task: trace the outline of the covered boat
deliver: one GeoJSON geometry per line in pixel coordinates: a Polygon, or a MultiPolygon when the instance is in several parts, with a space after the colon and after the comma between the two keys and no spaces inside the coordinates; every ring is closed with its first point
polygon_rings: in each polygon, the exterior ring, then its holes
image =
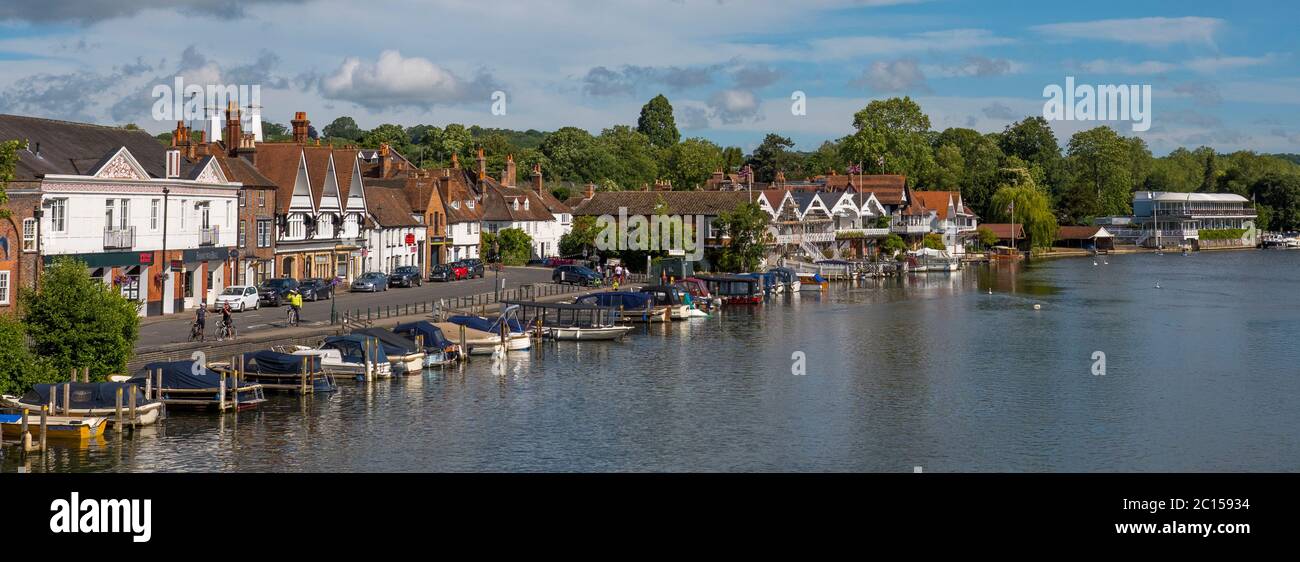
{"type": "Polygon", "coordinates": [[[817,273],[799,273],[799,291],[804,292],[819,292],[827,290],[829,286],[828,281],[817,273]]]}
{"type": "Polygon", "coordinates": [[[352,334],[359,334],[374,337],[379,341],[395,373],[400,374],[413,374],[421,372],[424,365],[425,354],[422,348],[413,340],[383,328],[372,327],[354,330],[352,334]]]}
{"type": "Polygon", "coordinates": [[[7,407],[32,410],[39,412],[42,406],[53,406],[49,412],[71,418],[104,416],[111,417],[116,424],[118,390],[122,391],[122,406],[124,410],[124,421],[140,425],[151,425],[160,418],[163,403],[145,396],[143,383],[116,382],[82,383],[72,382],[55,384],[37,384],[21,397],[6,395],[0,396],[0,400],[7,407]],[[132,402],[133,395],[136,413],[133,420],[126,411],[132,402]]]}
{"type": "Polygon", "coordinates": [[[669,315],[672,320],[683,320],[691,316],[690,308],[685,303],[683,290],[674,286],[660,285],[641,287],[641,292],[650,294],[654,299],[653,303],[655,307],[666,307],[669,311],[669,315]]]}
{"type": "Polygon", "coordinates": [[[681,288],[691,295],[693,303],[700,309],[709,310],[721,304],[721,299],[711,294],[708,287],[707,283],[700,279],[695,277],[689,277],[675,283],[674,286],[681,288]]]}
{"type": "Polygon", "coordinates": [[[736,304],[762,304],[764,296],[761,279],[754,277],[734,275],[712,275],[697,277],[708,284],[710,292],[722,299],[723,304],[731,305],[736,304]]]}
{"type": "Polygon", "coordinates": [[[789,291],[794,292],[801,290],[802,282],[798,273],[792,269],[784,267],[775,267],[769,269],[767,273],[771,275],[789,291]]]}
{"type": "Polygon", "coordinates": [[[448,322],[443,323],[432,323],[446,334],[450,334],[467,349],[466,353],[470,355],[493,355],[502,349],[499,334],[493,334],[470,328],[464,325],[448,322]],[[464,339],[460,339],[463,333],[464,339]]]}
{"type": "Polygon", "coordinates": [[[608,291],[582,296],[574,301],[579,304],[585,304],[618,309],[621,320],[637,322],[668,322],[670,317],[668,307],[655,307],[654,296],[650,293],[626,291],[608,291]]]}
{"type": "Polygon", "coordinates": [[[159,399],[169,406],[204,408],[215,408],[221,411],[232,409],[240,410],[253,408],[265,401],[262,384],[250,382],[242,376],[235,376],[233,372],[222,372],[204,367],[196,374],[193,361],[151,362],[131,381],[143,387],[146,381],[150,381],[159,399]]]}
{"type": "Polygon", "coordinates": [[[243,359],[245,372],[240,375],[248,381],[261,384],[265,389],[295,391],[303,393],[330,392],[338,390],[331,373],[325,370],[322,359],[318,356],[307,354],[293,354],[272,350],[264,350],[245,353],[243,359]]]}
{"type": "Polygon", "coordinates": [[[456,315],[448,318],[449,322],[482,332],[494,335],[500,339],[502,325],[504,321],[506,328],[506,350],[511,351],[519,351],[531,349],[531,340],[520,322],[516,318],[499,317],[495,320],[477,316],[465,315],[456,315]]]}
{"type": "Polygon", "coordinates": [[[460,350],[458,345],[447,339],[443,331],[432,323],[427,321],[418,321],[399,324],[394,328],[393,332],[422,344],[426,355],[425,360],[425,366],[437,366],[454,362],[460,358],[460,350]]]}

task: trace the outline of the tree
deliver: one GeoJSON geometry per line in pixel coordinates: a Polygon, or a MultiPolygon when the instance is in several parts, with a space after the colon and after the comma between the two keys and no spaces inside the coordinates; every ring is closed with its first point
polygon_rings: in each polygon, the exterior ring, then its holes
{"type": "Polygon", "coordinates": [[[995,220],[1014,224],[1022,224],[1031,247],[1050,247],[1055,240],[1058,227],[1057,219],[1052,211],[1049,195],[1035,184],[1029,172],[1022,168],[1004,170],[1004,184],[992,195],[991,214],[995,220]]]}
{"type": "Polygon", "coordinates": [[[940,190],[960,190],[962,179],[965,174],[965,165],[960,149],[950,144],[946,144],[939,147],[935,152],[936,167],[934,173],[934,177],[928,182],[931,186],[940,190]]]}
{"type": "Polygon", "coordinates": [[[1042,170],[1042,185],[1056,198],[1066,186],[1066,176],[1065,164],[1058,141],[1047,120],[1041,116],[1033,116],[1008,125],[998,137],[998,144],[1004,155],[1017,157],[1030,166],[1036,166],[1042,170]]]}
{"type": "MultiPolygon", "coordinates": [[[[997,187],[999,163],[1004,159],[1003,153],[993,138],[972,129],[962,128],[950,128],[937,135],[935,143],[941,149],[946,146],[957,148],[961,155],[960,173],[955,184],[959,189],[963,197],[963,202],[972,208],[979,215],[987,214],[989,201],[993,192],[997,187]]],[[[937,175],[941,177],[952,173],[952,154],[936,154],[936,160],[943,159],[949,164],[949,169],[937,175]]]]}
{"type": "Polygon", "coordinates": [[[1183,193],[1196,191],[1203,184],[1204,160],[1185,148],[1180,147],[1172,151],[1165,157],[1154,159],[1144,185],[1145,189],[1153,191],[1179,192],[1183,193]]]}
{"type": "Polygon", "coordinates": [[[33,354],[30,350],[26,326],[15,314],[0,314],[0,392],[7,394],[21,395],[36,384],[67,381],[66,373],[60,375],[48,361],[33,354]]]}
{"type": "Polygon", "coordinates": [[[899,235],[890,233],[880,242],[880,251],[888,257],[892,257],[900,252],[907,251],[907,246],[904,240],[899,235]]]}
{"type": "Polygon", "coordinates": [[[770,216],[756,203],[743,203],[733,210],[721,213],[715,221],[715,226],[729,237],[727,244],[722,248],[719,264],[721,270],[735,272],[753,271],[758,268],[766,250],[764,237],[770,216]]]}
{"type": "Polygon", "coordinates": [[[67,373],[74,368],[89,367],[93,379],[103,381],[109,374],[125,374],[127,361],[132,354],[138,334],[138,304],[128,300],[113,288],[91,280],[86,274],[86,263],[70,258],[59,258],[43,273],[39,289],[22,291],[20,298],[35,354],[49,360],[57,373],[67,373]]]}
{"type": "Polygon", "coordinates": [[[562,256],[589,255],[595,244],[596,238],[600,231],[598,227],[596,217],[587,215],[574,217],[571,230],[562,237],[559,243],[559,249],[562,256]]]}
{"type": "Polygon", "coordinates": [[[365,133],[362,137],[360,143],[361,147],[374,149],[379,148],[381,144],[387,144],[393,149],[405,154],[409,145],[409,138],[404,128],[396,124],[383,124],[365,133]]]}
{"type": "Polygon", "coordinates": [[[910,185],[915,185],[919,178],[927,177],[934,165],[933,156],[927,134],[930,128],[930,120],[922,111],[919,105],[908,97],[873,101],[855,114],[853,124],[857,132],[843,139],[841,145],[844,160],[851,163],[861,162],[866,173],[889,173],[906,175],[910,185]]]}
{"type": "Polygon", "coordinates": [[[18,159],[17,152],[24,144],[17,140],[10,140],[8,141],[0,141],[0,218],[9,218],[10,212],[5,206],[8,200],[6,190],[8,182],[14,178],[16,166],[18,159]]]}
{"type": "Polygon", "coordinates": [[[583,129],[575,127],[564,127],[547,136],[540,146],[541,151],[551,163],[556,178],[567,181],[582,182],[594,182],[612,177],[613,158],[605,145],[598,143],[590,133],[583,129]]]}
{"type": "Polygon", "coordinates": [[[990,229],[985,226],[979,226],[977,229],[977,240],[982,247],[987,248],[994,246],[999,240],[996,234],[990,229]]]}
{"type": "Polygon", "coordinates": [[[328,125],[325,126],[322,131],[326,138],[335,138],[346,139],[355,142],[360,141],[366,135],[366,131],[362,130],[357,124],[354,119],[348,116],[343,116],[337,118],[328,125]]]}
{"type": "Polygon", "coordinates": [[[943,241],[941,234],[935,233],[926,233],[923,238],[922,244],[924,248],[943,251],[946,247],[943,241]]]}
{"type": "Polygon", "coordinates": [[[740,166],[744,163],[744,156],[741,147],[730,146],[723,149],[723,158],[722,171],[729,173],[738,170],[740,166]]]}
{"type": "Polygon", "coordinates": [[[771,133],[769,133],[753,152],[747,163],[753,170],[757,182],[773,182],[778,172],[783,172],[787,178],[803,178],[803,157],[798,153],[790,150],[795,144],[790,138],[771,133]]]}
{"type": "Polygon", "coordinates": [[[844,161],[839,141],[824,141],[816,150],[806,156],[804,160],[804,171],[807,176],[828,175],[833,172],[842,173],[847,170],[847,165],[844,161]]]}
{"type": "Polygon", "coordinates": [[[511,266],[525,265],[532,255],[532,238],[522,230],[517,228],[502,229],[496,234],[484,232],[481,238],[482,254],[488,257],[488,262],[497,262],[511,266]]]}
{"type": "Polygon", "coordinates": [[[681,137],[675,123],[672,107],[667,98],[661,94],[653,98],[642,107],[638,121],[637,130],[648,137],[652,145],[661,149],[670,147],[678,143],[681,137]]]}
{"type": "Polygon", "coordinates": [[[660,178],[659,167],[655,149],[646,135],[627,125],[617,125],[603,131],[596,141],[599,149],[609,156],[600,165],[606,167],[606,178],[626,188],[649,184],[660,178]]]}
{"type": "Polygon", "coordinates": [[[677,190],[697,189],[707,181],[714,171],[722,165],[722,149],[715,144],[703,138],[689,138],[665,151],[665,157],[661,174],[672,182],[673,188],[677,190]]]}
{"type": "Polygon", "coordinates": [[[1273,230],[1288,231],[1300,230],[1300,175],[1270,172],[1251,186],[1251,191],[1255,194],[1260,205],[1265,206],[1269,209],[1268,216],[1262,216],[1260,222],[1267,221],[1266,227],[1273,230]]]}
{"type": "Polygon", "coordinates": [[[1061,201],[1061,212],[1067,221],[1078,223],[1087,223],[1091,217],[1129,214],[1131,207],[1130,194],[1135,185],[1132,179],[1133,166],[1132,162],[1133,148],[1127,141],[1107,125],[1075,133],[1071,138],[1068,147],[1069,186],[1061,201]]]}

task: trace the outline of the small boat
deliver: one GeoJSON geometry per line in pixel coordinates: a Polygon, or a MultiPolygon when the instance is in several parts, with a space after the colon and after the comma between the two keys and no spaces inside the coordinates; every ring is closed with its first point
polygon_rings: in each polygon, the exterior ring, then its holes
{"type": "Polygon", "coordinates": [[[820,292],[828,290],[829,282],[818,274],[814,273],[799,273],[799,292],[820,292]]]}
{"type": "Polygon", "coordinates": [[[502,322],[506,325],[505,344],[507,351],[525,351],[531,348],[531,339],[517,319],[500,317],[494,320],[478,316],[462,315],[448,317],[448,321],[454,324],[463,325],[469,328],[495,336],[497,343],[501,343],[502,322]]]}
{"type": "MultiPolygon", "coordinates": [[[[108,416],[54,416],[46,415],[46,439],[69,442],[74,441],[88,441],[103,437],[108,424],[108,416]]],[[[0,414],[0,435],[13,439],[21,439],[22,427],[22,414],[0,414]]],[[[33,441],[38,440],[41,426],[39,413],[33,414],[29,412],[27,429],[33,441]]]]}
{"type": "Polygon", "coordinates": [[[228,409],[245,410],[253,408],[266,401],[261,384],[248,382],[246,378],[231,376],[234,372],[222,372],[206,368],[195,374],[193,361],[150,362],[132,381],[143,387],[146,380],[150,381],[160,400],[169,407],[214,408],[220,411],[228,409]]]}
{"type": "Polygon", "coordinates": [[[392,367],[381,342],[372,336],[356,334],[326,337],[319,347],[293,346],[292,354],[319,357],[320,367],[323,371],[335,375],[341,375],[365,381],[391,377],[393,373],[392,367]]]}
{"type": "MultiPolygon", "coordinates": [[[[278,350],[263,350],[245,353],[243,357],[244,372],[240,374],[241,378],[250,382],[261,384],[265,390],[280,390],[304,393],[334,392],[338,388],[331,373],[324,369],[322,360],[318,355],[288,353],[278,350]]],[[[223,367],[215,362],[211,367],[219,372],[223,367]]],[[[291,346],[297,348],[302,346],[291,346]]]]}
{"type": "Polygon", "coordinates": [[[698,308],[706,310],[710,310],[722,304],[721,299],[711,294],[707,284],[703,280],[693,277],[687,277],[673,285],[686,291],[691,297],[693,303],[698,308]]]}
{"type": "Polygon", "coordinates": [[[78,417],[108,416],[115,423],[117,407],[117,393],[119,389],[123,391],[122,406],[124,411],[129,407],[131,394],[135,394],[136,412],[135,425],[150,425],[156,423],[160,416],[163,403],[145,396],[142,384],[118,382],[74,383],[38,384],[21,397],[6,395],[0,396],[0,403],[9,408],[25,408],[39,413],[42,406],[52,406],[50,412],[73,418],[78,417]],[[64,404],[66,394],[69,402],[64,404]]]}
{"type": "Polygon", "coordinates": [[[652,294],[655,307],[667,307],[671,320],[683,320],[690,317],[690,307],[686,305],[683,297],[686,293],[681,289],[676,287],[663,285],[641,287],[640,292],[652,294]]]}
{"type": "Polygon", "coordinates": [[[412,340],[384,328],[373,327],[354,330],[352,333],[374,337],[379,341],[392,367],[392,371],[397,374],[417,374],[421,372],[424,366],[425,356],[423,349],[412,340]]]}
{"type": "Polygon", "coordinates": [[[938,250],[931,248],[923,248],[907,253],[908,272],[950,272],[957,271],[961,265],[959,259],[942,250],[938,250]]]}
{"type": "Polygon", "coordinates": [[[710,292],[721,298],[724,305],[752,304],[761,304],[765,298],[761,285],[761,280],[753,277],[734,275],[697,276],[708,285],[710,292]]]}
{"type": "Polygon", "coordinates": [[[767,273],[774,276],[777,281],[789,292],[797,292],[801,290],[802,286],[802,280],[799,274],[792,269],[783,267],[775,267],[769,269],[767,273]]]}
{"type": "Polygon", "coordinates": [[[499,334],[494,334],[475,329],[462,325],[449,322],[434,322],[433,325],[446,333],[452,334],[455,341],[460,341],[460,335],[464,334],[463,346],[467,349],[468,355],[493,355],[503,349],[499,334]]]}
{"type": "Polygon", "coordinates": [[[392,329],[394,333],[416,341],[424,347],[425,356],[424,367],[442,366],[453,363],[460,359],[461,351],[457,345],[446,338],[443,331],[432,323],[427,321],[418,321],[399,324],[392,329]]]}
{"type": "Polygon", "coordinates": [[[593,327],[566,326],[564,327],[551,327],[543,328],[545,335],[559,341],[607,341],[621,338],[634,328],[630,326],[615,326],[593,327]]]}
{"type": "Polygon", "coordinates": [[[654,306],[654,296],[650,293],[626,291],[608,291],[582,296],[575,300],[575,304],[583,304],[618,309],[618,320],[626,322],[670,322],[669,308],[665,306],[659,307],[654,306]]]}
{"type": "Polygon", "coordinates": [[[996,260],[1022,260],[1024,257],[1022,253],[1016,248],[1007,246],[994,246],[989,253],[989,258],[996,260]]]}

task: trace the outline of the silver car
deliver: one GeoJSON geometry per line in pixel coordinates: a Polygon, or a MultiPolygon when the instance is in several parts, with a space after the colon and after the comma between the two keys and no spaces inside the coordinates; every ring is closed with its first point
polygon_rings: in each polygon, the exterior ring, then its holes
{"type": "Polygon", "coordinates": [[[370,272],[357,277],[351,285],[351,292],[367,292],[386,291],[388,287],[388,275],[378,272],[370,272]]]}

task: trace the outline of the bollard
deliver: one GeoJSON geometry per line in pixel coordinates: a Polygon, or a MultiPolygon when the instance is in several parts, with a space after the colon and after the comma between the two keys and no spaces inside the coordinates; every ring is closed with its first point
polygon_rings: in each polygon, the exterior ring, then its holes
{"type": "Polygon", "coordinates": [[[90,382],[90,370],[88,366],[83,367],[83,382],[88,383],[90,382]]]}
{"type": "Polygon", "coordinates": [[[116,392],[115,426],[115,430],[120,433],[122,431],[123,415],[123,390],[120,386],[116,392]]]}
{"type": "Polygon", "coordinates": [[[46,451],[48,426],[47,420],[49,412],[45,406],[42,406],[39,435],[40,449],[42,452],[46,451]]]}
{"type": "MultiPolygon", "coordinates": [[[[21,424],[21,435],[29,439],[30,439],[29,432],[29,411],[26,407],[22,409],[21,424]]],[[[28,447],[23,447],[25,451],[28,447]]]]}
{"type": "Polygon", "coordinates": [[[64,415],[71,415],[71,383],[65,383],[63,389],[63,409],[64,415]]]}
{"type": "Polygon", "coordinates": [[[226,408],[225,398],[227,385],[227,381],[226,379],[227,375],[224,371],[219,374],[218,399],[219,412],[224,412],[226,408]]]}
{"type": "Polygon", "coordinates": [[[146,376],[145,381],[145,396],[146,400],[153,399],[152,384],[153,386],[153,378],[150,376],[146,376]]]}
{"type": "Polygon", "coordinates": [[[137,409],[137,394],[134,387],[132,385],[129,399],[130,417],[130,425],[134,428],[138,420],[137,409]]]}

